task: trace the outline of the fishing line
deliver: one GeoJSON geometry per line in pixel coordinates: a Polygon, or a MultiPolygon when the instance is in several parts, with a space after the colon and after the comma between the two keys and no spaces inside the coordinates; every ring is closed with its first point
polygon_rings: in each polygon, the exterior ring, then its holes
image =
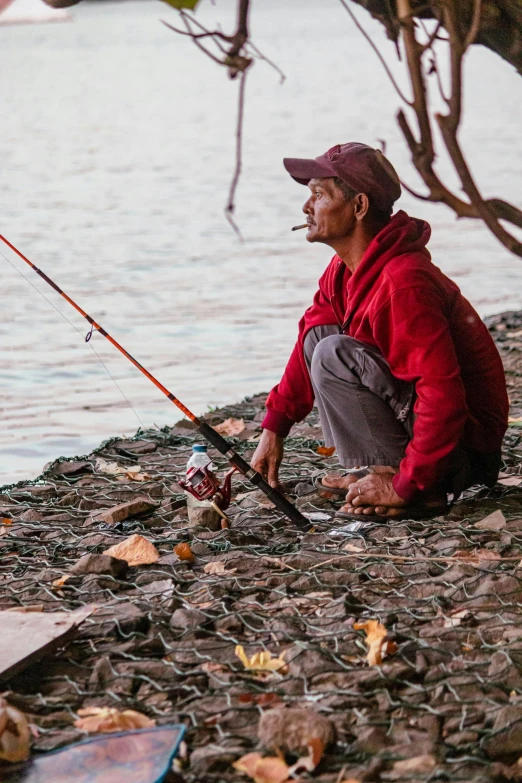
{"type": "Polygon", "coordinates": [[[136,417],[141,427],[145,429],[145,425],[130,402],[105,363],[94,347],[91,341],[91,337],[93,333],[93,329],[91,328],[89,339],[85,338],[85,336],[55,305],[49,298],[32,283],[30,279],[25,276],[9,259],[0,249],[0,254],[21,277],[47,302],[53,307],[56,311],[88,344],[118,389],[120,393],[131,409],[136,417]]]}
{"type": "MultiPolygon", "coordinates": [[[[198,432],[216,448],[219,452],[225,456],[231,465],[269,498],[277,509],[284,513],[287,518],[301,529],[310,530],[311,523],[277,488],[270,486],[261,473],[252,468],[218,432],[206,422],[201,420],[193,413],[167,388],[136,359],[114,338],[49,277],[1,234],[0,240],[26,263],[79,313],[87,320],[91,327],[90,331],[87,336],[86,341],[90,341],[93,330],[97,330],[144,375],[175,405],[184,413],[186,417],[196,425],[198,432]]],[[[57,312],[62,313],[50,302],[57,312]]],[[[12,267],[13,263],[6,259],[12,267]]],[[[67,322],[71,323],[67,318],[63,316],[67,322]]],[[[227,475],[230,477],[233,470],[227,475]]],[[[79,331],[72,323],[74,329],[79,331]]]]}

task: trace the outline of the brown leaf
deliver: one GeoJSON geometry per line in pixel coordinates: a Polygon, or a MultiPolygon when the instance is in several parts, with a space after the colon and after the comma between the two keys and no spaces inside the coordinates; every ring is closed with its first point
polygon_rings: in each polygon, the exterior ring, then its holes
{"type": "Polygon", "coordinates": [[[159,559],[160,555],[155,546],[144,537],[137,534],[133,534],[128,538],[104,551],[103,553],[119,559],[125,560],[129,566],[134,566],[154,563],[159,559]]]}
{"type": "Polygon", "coordinates": [[[395,762],[393,766],[393,772],[401,775],[409,775],[413,773],[430,773],[435,767],[437,762],[434,756],[430,754],[417,756],[404,760],[395,762]]]}
{"type": "Polygon", "coordinates": [[[5,525],[11,525],[13,521],[11,518],[5,517],[0,519],[0,524],[5,525]]]}
{"type": "Polygon", "coordinates": [[[194,555],[189,544],[185,542],[183,542],[174,546],[174,552],[180,560],[192,563],[195,559],[194,555]]]}
{"type": "Polygon", "coordinates": [[[229,418],[214,427],[215,431],[224,436],[236,436],[245,430],[245,424],[244,419],[229,418]]]}
{"type": "Polygon", "coordinates": [[[257,783],[285,783],[288,779],[290,773],[290,769],[286,763],[281,759],[277,757],[262,757],[260,753],[249,753],[239,759],[233,764],[234,768],[241,772],[245,773],[257,783]]]}
{"type": "Polygon", "coordinates": [[[457,550],[453,556],[466,562],[466,561],[472,564],[478,564],[482,561],[492,561],[499,560],[501,556],[497,553],[486,549],[477,549],[472,551],[468,550],[457,550]]]}
{"type": "Polygon", "coordinates": [[[20,711],[11,705],[4,699],[0,697],[0,760],[7,761],[12,763],[25,761],[29,757],[30,749],[30,731],[26,716],[20,711]]]}
{"type": "Polygon", "coordinates": [[[364,630],[366,634],[366,642],[368,646],[367,661],[369,665],[378,665],[382,663],[383,657],[387,654],[391,654],[397,650],[396,645],[392,645],[396,648],[388,652],[387,639],[387,629],[378,620],[369,620],[362,623],[354,623],[353,630],[364,630]]]}
{"type": "Polygon", "coordinates": [[[237,568],[227,570],[224,562],[220,561],[211,561],[205,565],[203,569],[206,574],[217,575],[231,575],[237,572],[237,568]]]}
{"type": "Polygon", "coordinates": [[[309,752],[307,756],[301,758],[289,769],[289,774],[294,775],[297,773],[305,771],[308,772],[313,772],[321,760],[324,753],[324,744],[321,739],[316,737],[308,740],[307,744],[309,752]]]}
{"type": "Polygon", "coordinates": [[[261,706],[274,706],[282,703],[280,698],[277,694],[270,692],[258,694],[244,693],[239,695],[238,699],[240,703],[246,703],[255,704],[261,706]]]}
{"type": "Polygon", "coordinates": [[[320,446],[316,449],[316,453],[322,456],[330,457],[331,456],[335,453],[335,447],[332,447],[320,446]]]}
{"type": "Polygon", "coordinates": [[[143,473],[139,471],[130,470],[125,473],[125,478],[133,481],[142,482],[152,480],[152,476],[144,471],[143,473]]]}
{"type": "Polygon", "coordinates": [[[101,708],[93,707],[78,710],[79,719],[74,722],[75,727],[87,732],[92,733],[98,732],[103,733],[107,733],[152,727],[156,725],[156,721],[149,718],[141,713],[131,710],[125,710],[121,712],[114,708],[104,707],[101,708]]]}

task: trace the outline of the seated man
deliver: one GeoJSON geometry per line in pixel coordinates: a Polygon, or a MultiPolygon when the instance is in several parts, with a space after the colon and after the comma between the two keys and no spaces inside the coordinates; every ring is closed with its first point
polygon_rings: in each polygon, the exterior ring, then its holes
{"type": "Polygon", "coordinates": [[[358,142],[338,145],[316,159],[284,159],[284,165],[293,178],[311,189],[303,210],[307,217],[307,241],[328,244],[336,253],[319,281],[319,289],[299,325],[299,337],[280,383],[268,395],[262,436],[251,465],[276,487],[285,439],[293,423],[304,419],[316,402],[327,447],[333,445],[343,468],[363,468],[344,475],[325,475],[320,485],[347,495],[340,516],[360,515],[418,517],[440,514],[451,494],[455,500],[465,488],[480,482],[492,487],[499,474],[502,439],[507,426],[508,402],[502,362],[488,330],[458,287],[433,264],[426,246],[430,236],[430,225],[401,211],[392,216],[393,205],[402,193],[397,174],[382,153],[358,142]]]}

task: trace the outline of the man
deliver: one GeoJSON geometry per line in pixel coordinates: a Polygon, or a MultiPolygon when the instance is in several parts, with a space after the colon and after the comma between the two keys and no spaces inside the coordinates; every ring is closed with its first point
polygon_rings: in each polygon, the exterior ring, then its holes
{"type": "Polygon", "coordinates": [[[426,245],[432,232],[428,224],[401,211],[392,216],[393,205],[401,193],[398,176],[389,162],[379,151],[359,143],[337,145],[316,159],[284,159],[285,168],[296,181],[309,187],[310,193],[303,210],[307,217],[307,241],[328,244],[336,253],[319,281],[319,289],[299,325],[299,337],[280,383],[268,395],[262,436],[251,463],[274,487],[278,485],[278,470],[283,457],[284,441],[293,423],[303,419],[317,403],[326,446],[334,446],[345,475],[324,475],[318,485],[347,497],[339,517],[431,517],[445,508],[450,494],[455,500],[465,488],[480,482],[492,486],[497,479],[501,460],[501,442],[507,426],[508,404],[503,367],[495,345],[481,319],[457,287],[431,261],[426,245]]]}

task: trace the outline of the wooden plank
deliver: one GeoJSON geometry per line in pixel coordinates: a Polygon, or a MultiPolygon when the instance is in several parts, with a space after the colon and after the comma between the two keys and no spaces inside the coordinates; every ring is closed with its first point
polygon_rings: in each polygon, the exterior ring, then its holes
{"type": "Polygon", "coordinates": [[[48,612],[0,611],[0,681],[7,680],[64,644],[75,632],[78,626],[94,611],[95,607],[91,606],[72,612],[48,612]]]}

